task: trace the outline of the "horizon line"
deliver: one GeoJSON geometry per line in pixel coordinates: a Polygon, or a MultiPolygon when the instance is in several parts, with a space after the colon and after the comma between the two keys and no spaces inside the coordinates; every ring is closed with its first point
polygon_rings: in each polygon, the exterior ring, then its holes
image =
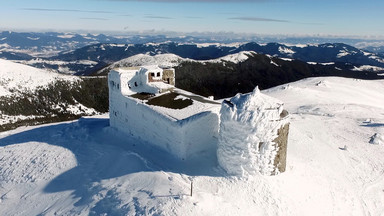
{"type": "Polygon", "coordinates": [[[87,33],[92,34],[102,34],[114,36],[135,35],[154,35],[177,36],[193,36],[197,37],[210,36],[222,37],[223,38],[231,36],[241,36],[242,38],[253,37],[268,37],[301,38],[323,38],[356,39],[379,40],[384,40],[384,35],[368,35],[338,34],[324,33],[306,34],[300,33],[296,34],[290,33],[246,33],[242,32],[220,31],[193,31],[187,32],[167,30],[139,30],[135,31],[113,30],[94,30],[72,29],[62,30],[47,28],[38,29],[34,28],[29,29],[27,28],[15,28],[13,29],[0,27],[0,31],[3,32],[9,31],[10,32],[18,32],[20,33],[24,32],[43,33],[51,32],[60,33],[83,34],[87,33]]]}

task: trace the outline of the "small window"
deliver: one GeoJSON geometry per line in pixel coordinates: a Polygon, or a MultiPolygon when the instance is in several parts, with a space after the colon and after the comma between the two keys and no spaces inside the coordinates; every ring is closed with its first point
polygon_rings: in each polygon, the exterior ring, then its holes
{"type": "Polygon", "coordinates": [[[150,73],[152,78],[153,77],[155,76],[155,73],[150,73]]]}
{"type": "Polygon", "coordinates": [[[139,86],[137,84],[137,82],[134,82],[135,87],[139,86]]]}
{"type": "Polygon", "coordinates": [[[157,72],[157,77],[160,77],[160,72],[157,72]]]}

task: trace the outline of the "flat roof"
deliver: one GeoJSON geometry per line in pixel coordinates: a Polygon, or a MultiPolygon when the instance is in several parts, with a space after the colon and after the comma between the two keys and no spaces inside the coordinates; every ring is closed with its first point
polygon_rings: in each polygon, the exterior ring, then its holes
{"type": "MultiPolygon", "coordinates": [[[[221,107],[221,103],[204,97],[199,95],[194,94],[180,89],[175,88],[171,91],[168,91],[161,94],[149,96],[149,97],[141,99],[135,97],[136,100],[140,100],[144,102],[148,106],[154,110],[158,112],[175,120],[182,120],[197,114],[208,111],[215,112],[219,112],[221,107]],[[157,101],[151,102],[158,98],[160,99],[157,101]]],[[[130,95],[126,97],[131,97],[130,95]]]]}
{"type": "MultiPolygon", "coordinates": [[[[180,89],[176,88],[172,86],[173,88],[165,92],[157,94],[150,94],[133,92],[127,92],[123,95],[126,97],[141,101],[146,105],[152,109],[158,112],[175,120],[180,120],[188,118],[192,116],[200,113],[209,111],[214,112],[219,112],[221,107],[221,103],[199,95],[180,89]]],[[[121,67],[113,69],[113,70],[121,74],[125,74],[134,76],[137,70],[138,70],[142,67],[121,67]]],[[[158,83],[158,85],[169,85],[164,83],[158,83]]],[[[146,68],[150,70],[152,67],[144,66],[146,68]]]]}

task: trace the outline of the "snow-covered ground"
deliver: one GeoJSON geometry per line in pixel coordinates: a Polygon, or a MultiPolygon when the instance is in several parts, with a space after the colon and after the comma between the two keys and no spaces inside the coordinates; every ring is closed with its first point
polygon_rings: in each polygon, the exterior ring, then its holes
{"type": "Polygon", "coordinates": [[[7,60],[0,59],[0,96],[10,95],[18,91],[34,90],[39,86],[45,86],[54,81],[59,79],[72,80],[76,80],[80,78],[72,76],[61,75],[55,72],[36,68],[7,60]]]}
{"type": "Polygon", "coordinates": [[[205,155],[195,160],[179,162],[164,152],[153,147],[146,147],[142,141],[125,136],[110,128],[107,116],[97,116],[70,122],[19,128],[15,130],[0,133],[0,215],[217,215],[384,215],[384,143],[380,142],[384,133],[384,81],[368,81],[330,77],[322,77],[303,80],[270,89],[262,92],[285,102],[284,106],[291,114],[291,121],[288,148],[286,172],[275,176],[255,176],[243,179],[229,176],[217,165],[217,158],[205,155]],[[193,180],[193,197],[190,196],[190,184],[193,180]]]}

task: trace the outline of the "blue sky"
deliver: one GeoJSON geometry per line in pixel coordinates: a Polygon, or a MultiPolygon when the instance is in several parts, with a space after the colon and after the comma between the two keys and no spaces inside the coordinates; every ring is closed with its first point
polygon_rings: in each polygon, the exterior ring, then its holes
{"type": "Polygon", "coordinates": [[[364,1],[348,0],[209,0],[77,0],[2,0],[0,4],[0,30],[7,30],[45,31],[50,30],[60,31],[107,32],[145,32],[150,31],[161,32],[165,31],[188,32],[227,32],[257,34],[323,35],[332,35],[347,36],[351,35],[384,37],[384,0],[368,0],[364,1]]]}

